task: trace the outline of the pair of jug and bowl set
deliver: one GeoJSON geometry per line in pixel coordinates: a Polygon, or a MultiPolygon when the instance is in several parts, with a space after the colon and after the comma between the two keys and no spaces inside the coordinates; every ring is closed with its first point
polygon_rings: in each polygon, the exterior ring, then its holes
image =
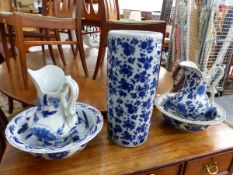
{"type": "MultiPolygon", "coordinates": [[[[152,113],[154,105],[161,111],[166,121],[171,125],[179,130],[193,132],[205,130],[208,126],[222,122],[226,117],[225,111],[211,99],[206,95],[207,87],[209,81],[211,77],[206,78],[193,62],[187,61],[179,63],[185,70],[185,80],[183,88],[177,92],[165,94],[156,97],[155,94],[158,83],[158,77],[160,64],[162,41],[163,35],[158,32],[118,30],[109,32],[108,41],[108,66],[107,71],[108,79],[107,106],[108,132],[109,136],[114,143],[126,147],[134,147],[142,145],[147,139],[150,126],[152,113]]],[[[82,150],[90,140],[94,138],[100,131],[103,126],[103,117],[99,111],[90,105],[76,102],[78,96],[79,88],[76,82],[69,76],[65,76],[64,72],[56,66],[48,65],[36,71],[28,69],[28,72],[37,90],[37,106],[25,110],[14,117],[8,124],[5,132],[8,142],[16,148],[45,159],[59,159],[66,158],[82,150]]],[[[213,76],[210,89],[214,87],[221,77],[217,77],[213,76]]],[[[221,75],[223,71],[220,67],[216,67],[215,71],[219,71],[221,75]]]]}

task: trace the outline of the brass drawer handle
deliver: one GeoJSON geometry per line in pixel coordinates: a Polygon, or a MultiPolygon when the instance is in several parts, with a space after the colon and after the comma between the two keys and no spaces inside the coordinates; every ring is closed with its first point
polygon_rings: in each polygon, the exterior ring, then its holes
{"type": "Polygon", "coordinates": [[[211,162],[211,163],[204,165],[204,167],[210,175],[214,175],[218,174],[218,167],[217,162],[211,162]]]}

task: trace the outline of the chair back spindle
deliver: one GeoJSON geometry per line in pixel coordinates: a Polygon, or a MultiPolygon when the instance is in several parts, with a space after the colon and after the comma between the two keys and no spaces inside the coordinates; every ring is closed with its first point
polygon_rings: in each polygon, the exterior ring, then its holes
{"type": "Polygon", "coordinates": [[[85,20],[96,21],[104,21],[106,18],[104,8],[104,4],[103,0],[82,0],[83,6],[83,12],[82,16],[85,20]]]}
{"type": "Polygon", "coordinates": [[[42,15],[47,16],[53,16],[59,18],[69,18],[73,17],[73,13],[76,1],[74,0],[43,0],[43,2],[42,15]]]}
{"type": "Polygon", "coordinates": [[[71,18],[73,16],[74,4],[74,0],[56,0],[52,1],[54,2],[54,9],[53,13],[55,13],[52,15],[58,18],[71,18]]]}
{"type": "Polygon", "coordinates": [[[105,0],[105,4],[107,19],[110,20],[119,20],[120,18],[119,5],[117,0],[105,0]]]}

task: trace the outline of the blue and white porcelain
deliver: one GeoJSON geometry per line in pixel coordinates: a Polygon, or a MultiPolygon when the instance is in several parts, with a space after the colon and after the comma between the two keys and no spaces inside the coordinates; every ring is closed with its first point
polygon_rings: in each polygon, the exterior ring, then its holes
{"type": "Polygon", "coordinates": [[[216,108],[216,112],[214,116],[211,119],[207,118],[205,119],[207,120],[192,120],[179,116],[179,112],[178,111],[171,108],[167,108],[166,105],[167,100],[171,97],[168,96],[171,94],[164,94],[156,98],[155,103],[155,104],[158,109],[162,112],[164,118],[169,124],[177,129],[184,131],[191,132],[197,132],[202,131],[206,129],[211,125],[214,125],[220,123],[226,119],[226,114],[223,108],[220,106],[216,104],[212,104],[214,105],[212,106],[216,108]]]}
{"type": "Polygon", "coordinates": [[[37,107],[33,117],[31,117],[28,123],[32,134],[33,134],[42,140],[51,142],[61,140],[68,136],[73,127],[77,124],[78,121],[76,115],[75,105],[79,92],[79,88],[76,82],[69,76],[65,76],[63,70],[56,66],[52,65],[48,65],[36,71],[29,69],[28,68],[28,72],[32,79],[37,91],[37,107]],[[70,92],[69,99],[67,99],[69,88],[70,92]]]}
{"type": "MultiPolygon", "coordinates": [[[[24,111],[13,118],[9,123],[5,131],[6,137],[9,143],[16,148],[42,158],[49,159],[60,159],[68,157],[82,150],[88,142],[94,138],[100,131],[103,125],[103,118],[101,113],[95,108],[89,105],[80,103],[76,103],[75,108],[75,117],[77,121],[77,124],[73,126],[69,132],[69,136],[64,138],[62,143],[60,139],[57,143],[47,141],[43,141],[32,133],[32,131],[29,126],[29,122],[30,118],[33,118],[39,107],[33,107],[24,111]]],[[[46,130],[45,130],[40,133],[47,135],[46,130]]]]}
{"type": "Polygon", "coordinates": [[[135,147],[144,143],[147,138],[150,125],[154,99],[157,85],[158,83],[158,74],[160,66],[161,49],[163,37],[161,33],[145,31],[125,30],[117,30],[115,31],[110,31],[108,37],[108,67],[107,71],[108,77],[108,118],[109,128],[108,126],[109,135],[113,142],[122,146],[129,147],[135,147]]]}
{"type": "Polygon", "coordinates": [[[164,108],[167,110],[171,110],[176,111],[177,115],[185,119],[194,120],[202,120],[204,121],[209,120],[213,120],[216,116],[217,110],[216,105],[213,105],[206,93],[207,91],[207,85],[210,78],[209,76],[206,76],[198,69],[196,64],[190,61],[184,61],[180,63],[180,66],[184,68],[185,76],[184,84],[182,88],[177,92],[172,94],[168,94],[165,102],[164,103],[164,108]]]}

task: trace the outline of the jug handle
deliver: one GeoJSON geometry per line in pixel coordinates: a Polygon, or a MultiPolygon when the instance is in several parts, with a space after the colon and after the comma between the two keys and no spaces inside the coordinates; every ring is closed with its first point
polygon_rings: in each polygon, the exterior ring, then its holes
{"type": "Polygon", "coordinates": [[[216,89],[215,89],[217,85],[223,76],[224,74],[224,70],[222,66],[218,65],[217,65],[215,66],[214,66],[210,69],[209,74],[211,75],[211,79],[209,81],[209,85],[210,99],[210,103],[213,104],[214,102],[215,93],[216,89]]]}
{"type": "Polygon", "coordinates": [[[74,112],[75,106],[74,108],[79,92],[79,87],[77,83],[70,77],[72,76],[66,76],[66,80],[68,85],[69,85],[71,93],[70,92],[70,97],[67,103],[66,109],[65,109],[68,122],[68,126],[69,125],[69,121],[73,121],[72,119],[74,115],[75,111],[74,112]],[[69,117],[71,118],[68,118],[69,117]]]}

